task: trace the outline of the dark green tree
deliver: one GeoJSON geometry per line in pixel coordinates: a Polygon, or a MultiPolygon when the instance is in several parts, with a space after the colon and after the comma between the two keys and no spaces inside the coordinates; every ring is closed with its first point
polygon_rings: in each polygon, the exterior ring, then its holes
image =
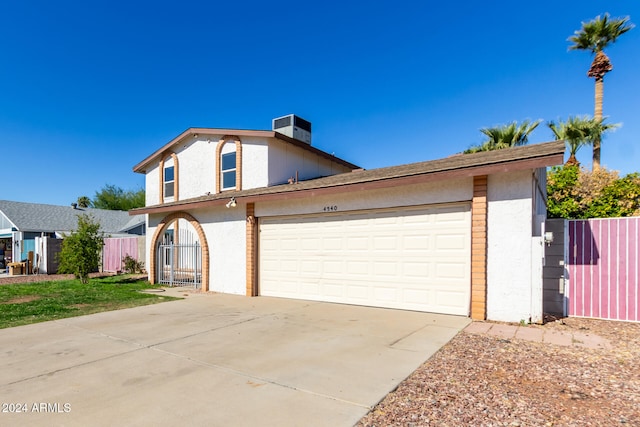
{"type": "Polygon", "coordinates": [[[114,185],[107,184],[101,190],[96,192],[91,204],[93,208],[101,209],[126,211],[145,206],[145,191],[142,189],[135,191],[130,190],[126,191],[119,187],[114,185]]]}
{"type": "Polygon", "coordinates": [[[78,216],[77,229],[69,235],[65,235],[62,244],[61,252],[58,255],[59,266],[58,271],[62,273],[72,274],[84,284],[88,283],[89,273],[98,271],[100,264],[100,256],[104,242],[104,235],[100,230],[100,224],[92,217],[86,214],[82,214],[78,216]]]}

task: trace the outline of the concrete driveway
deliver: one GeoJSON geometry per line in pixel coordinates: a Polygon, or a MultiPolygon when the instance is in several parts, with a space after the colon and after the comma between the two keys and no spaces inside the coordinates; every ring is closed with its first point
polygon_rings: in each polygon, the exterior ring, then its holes
{"type": "Polygon", "coordinates": [[[453,316],[274,298],[187,293],[173,289],[166,294],[188,295],[184,300],[0,330],[0,425],[77,426],[123,425],[132,426],[268,426],[351,426],[423,362],[469,323],[469,319],[453,316]]]}

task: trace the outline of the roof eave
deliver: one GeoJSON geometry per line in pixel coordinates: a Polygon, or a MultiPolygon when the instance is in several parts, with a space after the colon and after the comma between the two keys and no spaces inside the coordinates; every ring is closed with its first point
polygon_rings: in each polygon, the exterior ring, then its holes
{"type": "Polygon", "coordinates": [[[271,138],[275,138],[286,142],[315,153],[320,156],[338,163],[352,169],[357,169],[357,166],[347,161],[325,152],[310,145],[274,131],[258,130],[219,129],[215,128],[189,128],[183,132],[146,158],[133,167],[134,172],[144,174],[149,164],[186,138],[198,135],[226,135],[271,138]]]}
{"type": "Polygon", "coordinates": [[[294,185],[283,185],[283,191],[265,194],[256,194],[243,196],[241,192],[228,192],[216,195],[215,199],[185,201],[167,205],[159,205],[132,210],[129,214],[147,214],[175,212],[187,209],[198,209],[224,205],[233,196],[237,203],[244,203],[285,200],[356,191],[389,188],[402,185],[409,185],[448,179],[488,175],[526,169],[535,169],[562,164],[564,159],[564,150],[540,156],[458,168],[414,174],[405,176],[385,178],[362,182],[349,183],[317,188],[296,189],[294,185]]]}

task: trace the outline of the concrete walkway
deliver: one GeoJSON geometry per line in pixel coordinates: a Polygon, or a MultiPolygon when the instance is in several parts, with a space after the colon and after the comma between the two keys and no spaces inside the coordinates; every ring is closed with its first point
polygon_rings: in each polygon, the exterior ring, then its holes
{"type": "Polygon", "coordinates": [[[483,322],[473,322],[464,329],[465,332],[477,334],[485,334],[505,339],[513,339],[538,342],[564,346],[579,346],[589,348],[610,348],[609,341],[597,335],[574,332],[564,332],[555,330],[541,326],[530,325],[522,326],[518,325],[483,322]]]}
{"type": "Polygon", "coordinates": [[[192,293],[173,288],[165,294],[184,296],[183,300],[0,330],[0,395],[7,408],[0,408],[0,426],[177,426],[351,426],[443,345],[469,324],[469,319],[453,316],[274,298],[192,293]]]}

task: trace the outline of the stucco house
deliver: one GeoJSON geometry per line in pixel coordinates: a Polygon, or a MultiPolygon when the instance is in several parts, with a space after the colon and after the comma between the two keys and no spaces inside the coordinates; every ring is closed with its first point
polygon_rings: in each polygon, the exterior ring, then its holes
{"type": "Polygon", "coordinates": [[[29,252],[40,255],[43,263],[38,265],[41,273],[55,273],[57,269],[55,254],[59,251],[61,239],[67,234],[76,229],[79,214],[89,214],[100,224],[101,230],[110,236],[144,235],[146,231],[146,219],[144,215],[130,215],[124,211],[107,210],[79,207],[75,204],[67,206],[0,200],[0,270],[4,270],[9,263],[27,259],[29,252]]]}
{"type": "Polygon", "coordinates": [[[563,163],[564,143],[559,141],[491,152],[452,156],[444,159],[366,170],[311,146],[311,124],[293,115],[273,121],[273,130],[252,130],[189,128],[134,166],[134,171],[146,175],[146,207],[134,210],[131,214],[147,214],[147,264],[151,282],[175,285],[190,284],[207,291],[256,296],[261,295],[443,313],[503,321],[540,321],[542,317],[542,268],[544,261],[543,239],[546,214],[546,167],[563,163]]]}

